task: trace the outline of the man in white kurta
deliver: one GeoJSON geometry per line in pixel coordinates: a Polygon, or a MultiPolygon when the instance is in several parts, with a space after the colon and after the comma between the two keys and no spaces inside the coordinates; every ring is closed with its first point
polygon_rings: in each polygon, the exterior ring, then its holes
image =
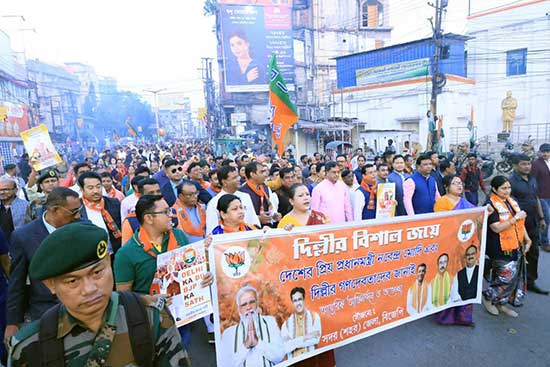
{"type": "Polygon", "coordinates": [[[427,271],[427,266],[424,264],[419,264],[417,268],[416,280],[407,292],[407,310],[409,315],[413,316],[423,312],[428,311],[432,308],[432,289],[430,284],[424,279],[427,271]]]}
{"type": "Polygon", "coordinates": [[[320,318],[318,314],[306,309],[304,304],[305,296],[305,290],[300,287],[292,288],[290,295],[295,311],[283,324],[281,329],[281,333],[287,355],[289,359],[314,350],[320,339],[322,331],[320,318]]]}
{"type": "Polygon", "coordinates": [[[275,317],[260,315],[257,292],[253,287],[245,286],[239,290],[236,297],[237,305],[241,319],[239,323],[228,328],[223,332],[221,345],[222,351],[222,358],[219,365],[223,367],[270,367],[282,361],[285,357],[285,353],[281,336],[275,317]]]}

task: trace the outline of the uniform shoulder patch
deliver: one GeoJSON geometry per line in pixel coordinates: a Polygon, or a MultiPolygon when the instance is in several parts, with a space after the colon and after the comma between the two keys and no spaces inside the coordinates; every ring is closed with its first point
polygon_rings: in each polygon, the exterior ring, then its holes
{"type": "Polygon", "coordinates": [[[14,347],[32,337],[36,336],[37,339],[40,327],[40,320],[36,320],[26,325],[22,328],[11,338],[10,343],[10,347],[14,347]]]}

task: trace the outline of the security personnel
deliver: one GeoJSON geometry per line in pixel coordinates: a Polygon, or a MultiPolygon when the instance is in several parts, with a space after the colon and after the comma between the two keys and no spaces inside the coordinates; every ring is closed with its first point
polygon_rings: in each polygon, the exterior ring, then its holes
{"type": "Polygon", "coordinates": [[[107,246],[107,233],[102,229],[88,222],[76,222],[60,228],[48,236],[36,252],[30,264],[30,277],[43,282],[60,300],[61,304],[50,309],[38,320],[24,327],[11,339],[8,366],[110,366],[114,367],[131,365],[146,366],[190,366],[188,355],[182,346],[180,337],[173,320],[162,299],[139,295],[129,292],[113,292],[113,276],[107,246]]]}
{"type": "MultiPolygon", "coordinates": [[[[38,218],[42,217],[45,210],[46,199],[49,194],[54,188],[59,186],[59,179],[56,171],[52,170],[47,170],[38,177],[36,181],[36,190],[38,195],[41,195],[32,201],[27,208],[27,210],[25,222],[27,223],[38,218]]],[[[29,193],[32,190],[28,189],[29,193]]]]}

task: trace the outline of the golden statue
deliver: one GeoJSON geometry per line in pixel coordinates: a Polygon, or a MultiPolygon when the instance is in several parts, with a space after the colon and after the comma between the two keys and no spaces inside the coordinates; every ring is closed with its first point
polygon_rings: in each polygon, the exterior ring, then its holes
{"type": "Polygon", "coordinates": [[[503,131],[509,133],[512,131],[513,123],[516,117],[517,101],[516,99],[512,97],[512,91],[507,91],[506,95],[507,95],[505,99],[503,99],[501,104],[502,112],[503,131]]]}

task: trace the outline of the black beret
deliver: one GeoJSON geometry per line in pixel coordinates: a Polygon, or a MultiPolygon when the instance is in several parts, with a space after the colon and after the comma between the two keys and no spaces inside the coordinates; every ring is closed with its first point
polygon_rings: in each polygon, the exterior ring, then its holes
{"type": "Polygon", "coordinates": [[[38,187],[40,186],[40,185],[45,179],[50,178],[58,178],[57,172],[54,170],[48,170],[44,172],[38,177],[36,182],[38,187]]]}
{"type": "Polygon", "coordinates": [[[42,280],[51,278],[88,267],[96,263],[108,255],[108,249],[107,245],[108,237],[107,232],[103,229],[89,222],[75,222],[64,226],[56,230],[45,238],[34,255],[30,264],[29,273],[31,278],[38,280],[42,280]]]}

